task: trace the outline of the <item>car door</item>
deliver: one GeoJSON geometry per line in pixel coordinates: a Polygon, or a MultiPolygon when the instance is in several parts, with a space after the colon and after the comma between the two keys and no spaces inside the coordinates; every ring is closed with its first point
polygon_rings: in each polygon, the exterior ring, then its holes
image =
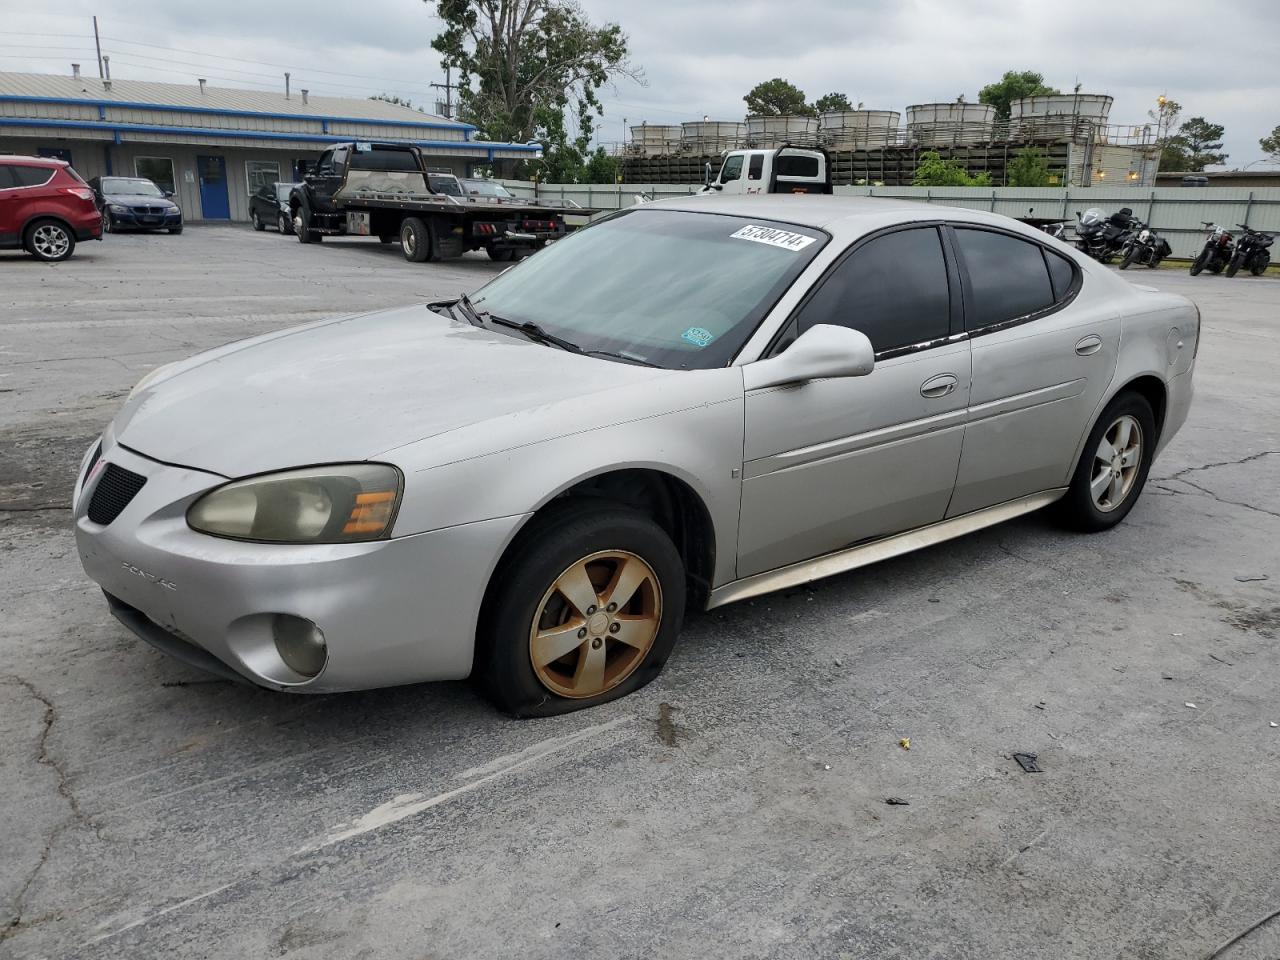
{"type": "Polygon", "coordinates": [[[785,327],[771,353],[777,353],[815,323],[847,325],[866,334],[877,351],[876,367],[868,376],[822,380],[746,393],[744,458],[737,575],[743,577],[943,519],[954,486],[970,385],[969,345],[962,334],[957,277],[938,224],[893,228],[856,243],[822,278],[785,327]]]}
{"type": "Polygon", "coordinates": [[[1102,398],[1117,364],[1121,322],[1106,302],[1079,296],[1085,278],[1073,260],[1038,241],[993,227],[955,224],[951,229],[964,288],[965,319],[973,351],[973,387],[955,493],[947,515],[953,516],[1066,485],[1073,467],[1076,448],[1102,398]]]}
{"type": "Polygon", "coordinates": [[[18,194],[11,167],[5,164],[0,164],[0,246],[16,245],[19,241],[20,225],[18,194]]]}

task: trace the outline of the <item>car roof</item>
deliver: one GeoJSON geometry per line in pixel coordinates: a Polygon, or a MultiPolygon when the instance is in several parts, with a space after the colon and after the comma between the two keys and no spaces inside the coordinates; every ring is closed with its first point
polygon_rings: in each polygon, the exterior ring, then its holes
{"type": "Polygon", "coordinates": [[[861,234],[889,222],[920,220],[949,220],[1030,229],[1011,218],[978,210],[900,198],[809,194],[770,194],[718,196],[699,195],[658,201],[643,206],[668,210],[710,213],[739,217],[753,217],[824,230],[839,237],[861,234]]]}
{"type": "Polygon", "coordinates": [[[0,164],[15,164],[57,167],[64,167],[69,165],[67,162],[56,158],[52,158],[6,154],[0,156],[0,164]]]}

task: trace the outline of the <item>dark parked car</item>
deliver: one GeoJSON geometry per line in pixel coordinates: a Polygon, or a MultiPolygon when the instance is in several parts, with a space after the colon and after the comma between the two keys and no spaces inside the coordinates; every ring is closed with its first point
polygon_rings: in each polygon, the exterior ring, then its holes
{"type": "Polygon", "coordinates": [[[101,227],[92,191],[68,163],[61,160],[20,156],[0,156],[0,248],[23,248],[39,260],[55,262],[65,260],[72,255],[77,240],[100,239],[101,227]]]}
{"type": "Polygon", "coordinates": [[[293,234],[293,227],[289,207],[290,191],[300,184],[289,182],[276,182],[260,188],[250,196],[250,214],[254,229],[261,231],[272,225],[282,234],[293,234]]]}
{"type": "Polygon", "coordinates": [[[163,189],[149,179],[108,176],[92,178],[89,183],[101,214],[103,233],[126,229],[167,229],[170,234],[180,234],[183,229],[183,217],[181,209],[172,199],[172,192],[163,189]]]}

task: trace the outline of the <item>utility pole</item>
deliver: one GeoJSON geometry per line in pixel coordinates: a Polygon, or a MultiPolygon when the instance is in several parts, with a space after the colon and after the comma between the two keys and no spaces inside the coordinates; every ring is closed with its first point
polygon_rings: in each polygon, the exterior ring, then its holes
{"type": "Polygon", "coordinates": [[[104,79],[105,75],[103,65],[98,24],[98,20],[95,14],[92,19],[94,32],[95,43],[100,79],[104,79]]]}
{"type": "Polygon", "coordinates": [[[451,68],[446,66],[446,82],[443,84],[433,82],[429,85],[433,88],[444,89],[446,97],[443,114],[446,119],[452,119],[453,114],[452,105],[452,91],[457,88],[451,83],[451,68]]]}

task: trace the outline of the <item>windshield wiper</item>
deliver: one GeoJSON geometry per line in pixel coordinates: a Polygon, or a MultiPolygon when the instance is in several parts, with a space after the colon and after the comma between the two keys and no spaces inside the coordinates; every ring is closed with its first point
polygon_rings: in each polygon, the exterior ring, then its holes
{"type": "Polygon", "coordinates": [[[518,322],[488,313],[487,315],[491,323],[521,331],[532,340],[557,347],[570,352],[581,353],[579,345],[550,333],[536,323],[530,321],[518,322]]]}
{"type": "Polygon", "coordinates": [[[582,352],[586,355],[614,359],[632,364],[656,368],[661,368],[659,364],[653,362],[639,357],[623,353],[601,350],[587,350],[582,352]]]}

